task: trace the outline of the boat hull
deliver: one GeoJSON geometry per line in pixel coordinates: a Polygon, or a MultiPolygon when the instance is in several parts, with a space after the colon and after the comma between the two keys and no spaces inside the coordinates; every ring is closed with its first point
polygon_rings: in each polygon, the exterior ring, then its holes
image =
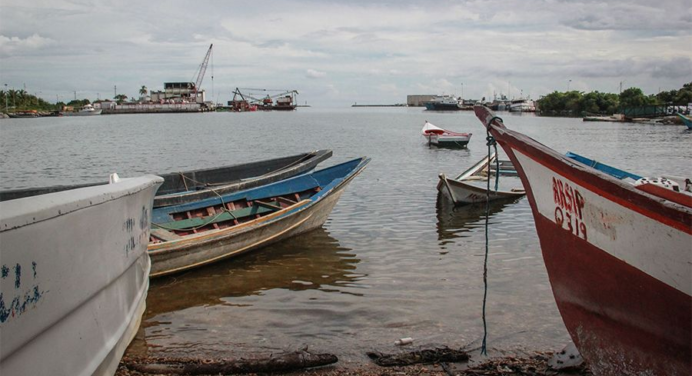
{"type": "Polygon", "coordinates": [[[284,209],[246,223],[224,229],[209,231],[177,240],[161,243],[153,243],[149,245],[149,253],[152,260],[151,278],[171,274],[198,267],[249,252],[302,233],[321,227],[325,222],[346,187],[364,168],[368,161],[365,161],[356,172],[340,182],[318,199],[307,199],[284,209]]]}
{"type": "Polygon", "coordinates": [[[440,174],[437,187],[438,191],[452,201],[456,205],[460,205],[480,203],[484,203],[487,201],[510,200],[525,196],[523,189],[520,191],[496,191],[492,189],[493,181],[491,176],[491,189],[488,195],[486,189],[460,181],[448,178],[444,174],[440,174]]]}
{"type": "Polygon", "coordinates": [[[60,112],[61,117],[62,116],[90,116],[101,115],[102,113],[102,109],[96,109],[92,111],[91,111],[65,112],[60,112]]]}
{"type": "MultiPolygon", "coordinates": [[[[221,167],[162,174],[158,174],[165,179],[154,200],[154,207],[161,207],[182,204],[218,196],[275,182],[310,171],[315,168],[318,164],[332,156],[332,150],[318,150],[309,153],[221,167]]],[[[102,185],[106,183],[100,182],[69,186],[58,186],[0,191],[0,201],[4,201],[73,189],[102,185]]]]}
{"type": "Polygon", "coordinates": [[[429,103],[425,103],[426,110],[431,111],[457,111],[461,110],[461,108],[458,104],[454,103],[455,104],[445,103],[433,103],[427,102],[429,103]]]}
{"type": "Polygon", "coordinates": [[[0,326],[2,337],[0,344],[0,375],[113,375],[121,357],[137,330],[145,307],[150,261],[146,252],[153,196],[162,179],[149,176],[124,180],[116,184],[69,191],[0,203],[3,230],[0,234],[0,248],[2,263],[0,326]]]}
{"type": "MultiPolygon", "coordinates": [[[[509,130],[496,121],[489,128],[494,138],[502,145],[520,175],[531,205],[544,259],[556,302],[566,327],[578,348],[596,375],[689,375],[692,370],[692,268],[691,236],[692,210],[636,190],[631,186],[561,155],[525,136],[509,130]]],[[[476,114],[485,124],[494,116],[487,109],[476,107],[476,114]]]]}
{"type": "Polygon", "coordinates": [[[429,145],[440,147],[459,148],[465,148],[468,144],[471,138],[467,136],[443,135],[434,134],[430,134],[425,136],[428,141],[429,145]]]}
{"type": "Polygon", "coordinates": [[[311,171],[320,163],[332,156],[332,150],[318,150],[313,152],[292,156],[213,169],[201,170],[161,175],[165,181],[154,200],[154,207],[159,207],[183,204],[256,187],[272,183],[311,171]]]}

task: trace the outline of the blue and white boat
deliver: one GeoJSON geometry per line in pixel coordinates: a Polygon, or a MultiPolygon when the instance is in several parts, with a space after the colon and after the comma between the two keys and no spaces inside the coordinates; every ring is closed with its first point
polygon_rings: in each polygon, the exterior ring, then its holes
{"type": "Polygon", "coordinates": [[[151,278],[179,272],[201,266],[257,249],[289,237],[313,230],[323,225],[346,187],[367,165],[371,159],[363,157],[324,169],[255,188],[186,204],[158,208],[153,211],[151,236],[148,249],[152,262],[151,278]]]}
{"type": "Polygon", "coordinates": [[[447,95],[437,96],[425,103],[426,109],[432,111],[456,111],[461,109],[461,99],[456,97],[447,95]]]}

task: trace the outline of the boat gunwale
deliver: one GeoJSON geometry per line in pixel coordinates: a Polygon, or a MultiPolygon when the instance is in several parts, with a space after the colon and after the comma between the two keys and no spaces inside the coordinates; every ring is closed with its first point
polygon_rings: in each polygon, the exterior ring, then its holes
{"type": "Polygon", "coordinates": [[[327,190],[321,190],[311,197],[303,200],[291,206],[282,209],[259,218],[222,229],[206,231],[202,233],[186,235],[179,239],[150,244],[148,248],[149,255],[159,255],[176,252],[180,251],[192,246],[196,246],[210,243],[222,238],[229,237],[235,232],[242,233],[268,224],[293,215],[308,209],[315,204],[347,184],[363,171],[369,162],[370,158],[362,157],[361,160],[346,176],[335,178],[326,186],[337,180],[340,180],[337,184],[327,190]],[[312,199],[318,195],[317,199],[312,199]]]}
{"type": "MultiPolygon", "coordinates": [[[[688,234],[692,234],[692,209],[638,189],[631,185],[612,176],[559,153],[530,137],[509,129],[488,109],[483,106],[476,106],[476,114],[485,126],[493,133],[495,138],[501,145],[507,142],[502,138],[511,138],[513,146],[510,148],[518,150],[528,157],[559,175],[567,177],[572,181],[617,204],[659,222],[688,234]],[[545,156],[539,160],[536,154],[545,156]]],[[[531,190],[530,186],[525,188],[527,193],[531,190]]],[[[521,169],[520,165],[514,168],[521,169]]]]}

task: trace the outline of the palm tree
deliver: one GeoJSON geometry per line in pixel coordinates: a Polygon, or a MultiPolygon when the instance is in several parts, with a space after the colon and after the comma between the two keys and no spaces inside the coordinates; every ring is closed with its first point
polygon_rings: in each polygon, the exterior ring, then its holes
{"type": "Polygon", "coordinates": [[[144,85],[143,84],[139,91],[139,94],[142,96],[146,96],[146,95],[148,92],[148,90],[146,86],[144,85]]]}
{"type": "Polygon", "coordinates": [[[126,95],[122,94],[118,94],[113,98],[117,101],[116,102],[120,104],[125,101],[128,97],[126,95]]]}

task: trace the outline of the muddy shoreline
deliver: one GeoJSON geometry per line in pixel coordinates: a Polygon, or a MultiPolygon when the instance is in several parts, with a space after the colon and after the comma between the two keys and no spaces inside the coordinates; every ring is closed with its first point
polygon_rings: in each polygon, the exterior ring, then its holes
{"type": "MultiPolygon", "coordinates": [[[[328,376],[350,376],[354,375],[373,376],[401,376],[416,375],[439,376],[459,375],[470,376],[520,375],[533,376],[550,376],[567,375],[588,376],[592,375],[587,365],[563,370],[552,369],[548,364],[553,355],[553,352],[538,352],[527,356],[508,356],[492,357],[472,356],[468,362],[422,364],[417,364],[405,366],[382,367],[372,363],[367,363],[355,366],[351,365],[345,367],[338,363],[332,365],[289,372],[243,373],[247,375],[255,375],[278,374],[294,376],[303,375],[328,376]]],[[[115,376],[157,376],[164,373],[143,373],[132,369],[132,362],[145,361],[125,357],[121,362],[115,376]]]]}

